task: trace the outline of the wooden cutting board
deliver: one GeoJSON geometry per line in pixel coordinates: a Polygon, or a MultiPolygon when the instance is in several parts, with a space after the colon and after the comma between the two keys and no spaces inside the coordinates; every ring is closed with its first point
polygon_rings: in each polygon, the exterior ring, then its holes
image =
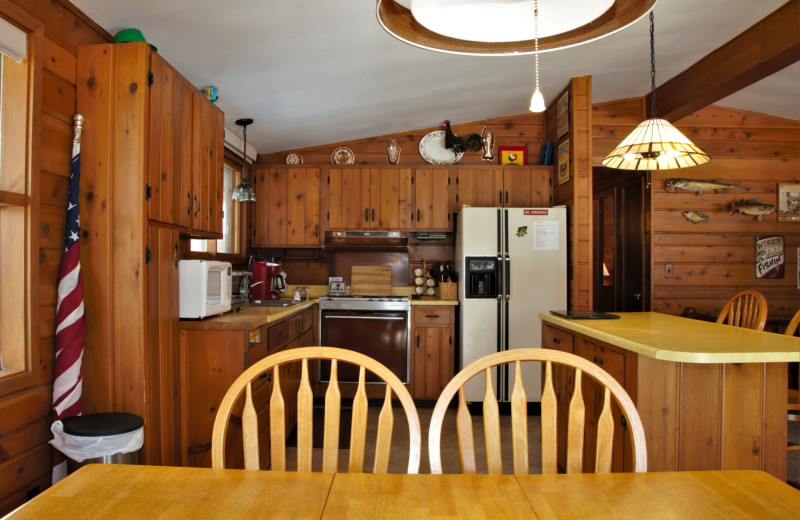
{"type": "Polygon", "coordinates": [[[389,266],[352,266],[351,271],[351,295],[370,296],[391,296],[391,291],[392,287],[391,282],[392,268],[389,266]]]}

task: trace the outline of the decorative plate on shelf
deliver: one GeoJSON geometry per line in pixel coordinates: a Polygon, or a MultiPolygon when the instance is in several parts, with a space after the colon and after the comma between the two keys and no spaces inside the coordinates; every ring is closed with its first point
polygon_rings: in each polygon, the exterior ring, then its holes
{"type": "Polygon", "coordinates": [[[349,164],[354,164],[354,154],[349,148],[345,147],[337,147],[333,152],[331,156],[331,163],[336,165],[349,164]]]}
{"type": "Polygon", "coordinates": [[[297,152],[292,152],[287,154],[285,158],[285,163],[291,165],[298,165],[303,164],[303,159],[301,155],[297,152]]]}
{"type": "Polygon", "coordinates": [[[438,131],[433,131],[425,135],[420,141],[419,146],[420,154],[427,163],[434,164],[455,164],[462,158],[463,152],[456,154],[451,150],[445,147],[445,131],[440,130],[438,131]]]}

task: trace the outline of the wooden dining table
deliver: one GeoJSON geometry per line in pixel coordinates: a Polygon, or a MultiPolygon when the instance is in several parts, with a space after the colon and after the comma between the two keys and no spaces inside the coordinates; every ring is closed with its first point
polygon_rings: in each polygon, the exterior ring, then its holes
{"type": "Polygon", "coordinates": [[[339,473],[335,474],[232,470],[178,467],[110,465],[87,465],[3,518],[6,519],[195,519],[296,518],[300,519],[359,518],[425,519],[496,518],[507,520],[519,518],[573,518],[582,520],[600,518],[728,519],[737,518],[800,518],[800,492],[766,473],[754,470],[726,471],[550,475],[428,475],[339,473]]]}

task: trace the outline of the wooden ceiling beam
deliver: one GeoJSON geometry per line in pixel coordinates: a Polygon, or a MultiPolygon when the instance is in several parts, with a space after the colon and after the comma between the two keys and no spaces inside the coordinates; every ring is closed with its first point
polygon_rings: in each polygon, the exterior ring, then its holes
{"type": "MultiPolygon", "coordinates": [[[[800,0],[791,0],[727,43],[718,48],[678,75],[656,89],[657,116],[674,122],[785,68],[800,60],[800,0]]],[[[651,95],[646,94],[648,118],[650,113],[651,95]]]]}

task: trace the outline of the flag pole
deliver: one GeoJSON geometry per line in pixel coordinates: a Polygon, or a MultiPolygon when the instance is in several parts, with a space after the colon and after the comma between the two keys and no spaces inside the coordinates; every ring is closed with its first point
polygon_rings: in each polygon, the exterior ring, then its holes
{"type": "MultiPolygon", "coordinates": [[[[80,262],[80,218],[79,214],[80,162],[81,137],[84,119],[82,115],[74,114],[74,134],[65,224],[64,246],[58,281],[56,313],[56,344],[53,393],[54,422],[50,430],[56,435],[61,430],[61,419],[82,414],[82,359],[84,348],[85,332],[83,289],[80,262]]],[[[67,475],[67,461],[65,455],[56,449],[53,454],[52,484],[56,483],[67,475]]]]}

